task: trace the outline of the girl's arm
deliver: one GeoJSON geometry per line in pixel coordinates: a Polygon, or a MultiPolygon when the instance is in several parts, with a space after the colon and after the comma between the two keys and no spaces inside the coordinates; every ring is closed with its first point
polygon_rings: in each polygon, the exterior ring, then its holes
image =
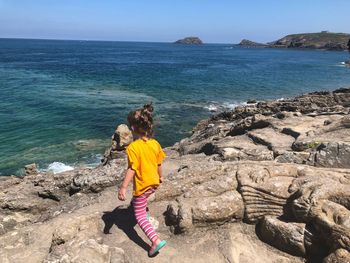
{"type": "Polygon", "coordinates": [[[133,178],[135,174],[135,171],[130,168],[129,167],[126,173],[125,177],[121,186],[120,187],[118,194],[118,199],[122,201],[125,201],[126,197],[126,191],[128,186],[130,182],[133,178]]]}
{"type": "Polygon", "coordinates": [[[158,166],[158,172],[160,179],[160,183],[164,182],[163,181],[162,172],[162,168],[160,163],[158,166]]]}

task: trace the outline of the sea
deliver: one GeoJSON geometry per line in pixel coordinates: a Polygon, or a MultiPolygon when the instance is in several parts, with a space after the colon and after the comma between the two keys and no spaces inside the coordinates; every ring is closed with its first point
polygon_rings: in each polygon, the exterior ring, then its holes
{"type": "Polygon", "coordinates": [[[93,167],[99,164],[105,149],[109,146],[112,135],[117,125],[125,123],[128,112],[142,106],[146,103],[152,102],[155,108],[155,136],[163,147],[172,145],[183,138],[191,135],[191,130],[197,122],[220,111],[232,109],[250,99],[263,100],[281,99],[313,91],[330,90],[350,86],[350,68],[345,67],[344,62],[350,59],[349,52],[308,50],[245,48],[230,44],[207,44],[195,46],[165,43],[79,41],[14,39],[0,39],[0,175],[22,175],[24,165],[35,162],[41,171],[59,172],[79,167],[93,167]]]}

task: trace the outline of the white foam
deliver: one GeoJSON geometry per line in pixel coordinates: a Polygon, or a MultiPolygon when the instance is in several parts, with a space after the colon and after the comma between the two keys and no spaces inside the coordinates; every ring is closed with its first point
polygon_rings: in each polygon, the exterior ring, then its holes
{"type": "Polygon", "coordinates": [[[55,174],[67,171],[73,170],[75,168],[73,167],[60,162],[54,162],[50,164],[49,163],[47,170],[47,171],[51,171],[55,174]]]}
{"type": "Polygon", "coordinates": [[[208,105],[210,106],[205,106],[204,108],[208,109],[210,112],[214,112],[218,111],[218,107],[212,104],[208,105]]]}
{"type": "Polygon", "coordinates": [[[345,65],[347,63],[343,62],[340,62],[341,65],[345,65]]]}
{"type": "Polygon", "coordinates": [[[233,110],[238,106],[248,105],[244,102],[239,102],[235,103],[227,102],[220,103],[212,102],[213,103],[207,106],[205,106],[203,107],[211,112],[215,112],[229,110],[233,110]]]}
{"type": "Polygon", "coordinates": [[[231,103],[225,102],[224,104],[223,102],[223,107],[230,110],[234,110],[237,106],[240,106],[244,104],[245,103],[231,103]]]}

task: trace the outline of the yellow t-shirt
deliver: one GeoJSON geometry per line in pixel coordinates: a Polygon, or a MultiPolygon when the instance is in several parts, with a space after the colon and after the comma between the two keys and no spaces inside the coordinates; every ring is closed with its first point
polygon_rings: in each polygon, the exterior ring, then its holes
{"type": "Polygon", "coordinates": [[[158,165],[160,165],[165,157],[165,153],[163,151],[159,143],[154,139],[145,140],[141,139],[138,139],[133,142],[127,147],[128,162],[128,166],[135,171],[133,195],[136,196],[140,196],[149,189],[153,187],[158,187],[160,183],[160,178],[158,172],[158,165]]]}

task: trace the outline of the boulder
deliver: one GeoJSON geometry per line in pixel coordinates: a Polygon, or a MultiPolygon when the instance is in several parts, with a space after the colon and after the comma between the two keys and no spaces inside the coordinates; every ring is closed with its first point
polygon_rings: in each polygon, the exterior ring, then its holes
{"type": "Polygon", "coordinates": [[[208,226],[208,224],[218,224],[226,222],[234,222],[243,218],[244,207],[241,195],[235,191],[228,191],[216,196],[205,197],[187,198],[186,197],[178,199],[178,204],[169,204],[166,215],[167,217],[167,221],[172,223],[175,233],[189,232],[195,227],[208,226]]]}
{"type": "Polygon", "coordinates": [[[26,165],[25,164],[24,170],[25,168],[25,175],[34,175],[38,174],[38,170],[36,164],[34,163],[26,165]]]}
{"type": "Polygon", "coordinates": [[[133,140],[133,135],[131,131],[128,127],[128,126],[124,124],[119,124],[121,125],[118,125],[114,134],[112,137],[112,141],[116,142],[116,144],[114,145],[112,145],[112,149],[120,151],[125,149],[133,140]]]}
{"type": "Polygon", "coordinates": [[[105,151],[103,159],[101,161],[103,165],[106,165],[109,161],[113,159],[120,158],[121,156],[120,152],[126,149],[126,148],[133,140],[133,136],[132,132],[128,127],[128,126],[124,124],[121,124],[117,126],[117,127],[114,134],[113,134],[111,143],[111,147],[109,148],[105,151]]]}
{"type": "Polygon", "coordinates": [[[276,218],[268,217],[264,217],[258,225],[258,234],[261,239],[265,242],[281,250],[293,255],[305,257],[306,255],[306,250],[304,242],[305,224],[303,223],[298,223],[284,222],[276,218]]]}
{"type": "Polygon", "coordinates": [[[269,217],[264,217],[257,225],[257,234],[261,240],[275,247],[292,255],[300,256],[306,258],[311,258],[318,261],[322,260],[327,255],[328,247],[324,243],[324,239],[319,234],[319,232],[309,225],[302,223],[283,221],[277,218],[269,217]]]}

